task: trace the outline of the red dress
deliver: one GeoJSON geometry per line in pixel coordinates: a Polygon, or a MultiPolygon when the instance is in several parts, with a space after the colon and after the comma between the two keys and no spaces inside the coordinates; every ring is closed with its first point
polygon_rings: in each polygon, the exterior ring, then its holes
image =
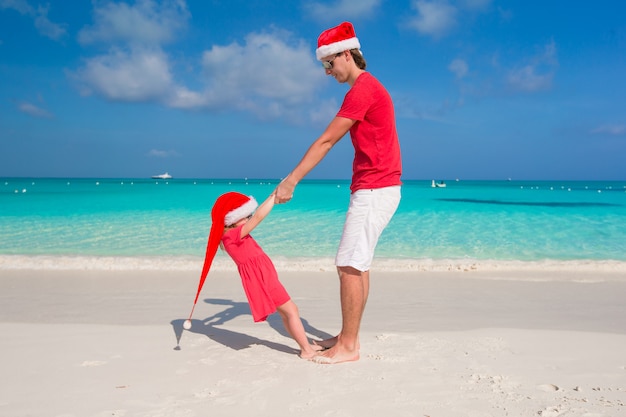
{"type": "Polygon", "coordinates": [[[277,272],[271,260],[250,234],[240,239],[242,225],[226,231],[222,237],[222,242],[226,251],[236,264],[239,272],[244,290],[255,322],[265,321],[268,316],[276,311],[278,307],[291,299],[279,280],[277,272]]]}

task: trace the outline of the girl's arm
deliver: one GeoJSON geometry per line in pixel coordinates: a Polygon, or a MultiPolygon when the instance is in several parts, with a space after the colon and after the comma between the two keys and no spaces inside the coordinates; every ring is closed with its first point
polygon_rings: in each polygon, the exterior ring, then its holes
{"type": "Polygon", "coordinates": [[[241,238],[246,236],[267,216],[274,206],[275,193],[273,192],[257,209],[250,219],[244,224],[241,230],[241,238]]]}

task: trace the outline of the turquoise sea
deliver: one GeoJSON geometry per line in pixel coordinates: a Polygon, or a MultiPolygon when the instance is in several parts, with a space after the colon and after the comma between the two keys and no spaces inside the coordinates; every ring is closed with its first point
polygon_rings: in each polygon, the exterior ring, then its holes
{"type": "MultiPolygon", "coordinates": [[[[444,260],[509,261],[626,261],[626,181],[449,181],[446,188],[433,188],[430,181],[404,181],[400,207],[382,237],[377,250],[377,259],[440,261],[444,260]]],[[[210,224],[210,210],[215,199],[224,192],[237,191],[253,196],[261,203],[275,188],[279,180],[137,179],[0,178],[0,267],[8,258],[35,259],[40,256],[87,259],[110,257],[145,259],[189,259],[195,262],[203,256],[210,224]]],[[[289,204],[278,205],[253,234],[272,258],[305,260],[333,258],[340,235],[349,197],[349,182],[341,180],[305,180],[298,186],[293,200],[289,204]]]]}

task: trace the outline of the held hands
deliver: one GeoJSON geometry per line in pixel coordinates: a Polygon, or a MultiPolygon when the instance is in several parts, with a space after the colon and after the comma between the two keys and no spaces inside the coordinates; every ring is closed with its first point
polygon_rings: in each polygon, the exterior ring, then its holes
{"type": "Polygon", "coordinates": [[[289,177],[287,177],[278,185],[274,192],[275,197],[274,199],[275,203],[280,204],[286,203],[292,199],[296,183],[295,185],[289,181],[289,177]]]}

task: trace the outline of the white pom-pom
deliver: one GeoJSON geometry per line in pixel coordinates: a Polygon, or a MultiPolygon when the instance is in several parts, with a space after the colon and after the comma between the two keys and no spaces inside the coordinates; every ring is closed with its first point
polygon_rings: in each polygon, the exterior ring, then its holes
{"type": "Polygon", "coordinates": [[[183,325],[183,328],[187,330],[191,329],[192,325],[191,321],[190,320],[186,320],[183,325]]]}

